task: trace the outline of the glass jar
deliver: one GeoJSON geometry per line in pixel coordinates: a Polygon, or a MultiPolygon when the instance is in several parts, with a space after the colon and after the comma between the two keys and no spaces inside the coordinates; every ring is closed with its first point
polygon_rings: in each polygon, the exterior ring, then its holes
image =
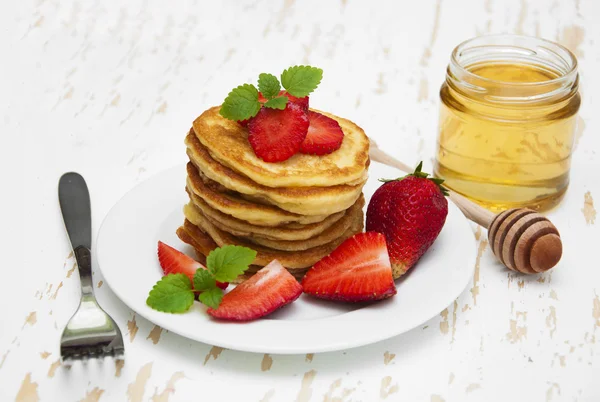
{"type": "Polygon", "coordinates": [[[547,209],[557,204],[568,187],[570,164],[576,126],[576,117],[580,104],[576,58],[569,50],[557,44],[537,38],[513,35],[494,35],[475,38],[462,43],[454,49],[447,70],[446,79],[440,90],[441,104],[435,174],[446,180],[445,185],[490,209],[497,210],[525,206],[536,209],[547,209]]]}

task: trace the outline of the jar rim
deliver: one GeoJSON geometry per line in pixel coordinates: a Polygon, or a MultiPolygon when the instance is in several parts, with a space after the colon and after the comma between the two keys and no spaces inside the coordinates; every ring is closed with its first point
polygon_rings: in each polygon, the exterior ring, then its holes
{"type": "Polygon", "coordinates": [[[500,84],[504,86],[509,86],[523,88],[533,87],[550,86],[568,82],[575,79],[577,75],[578,64],[576,56],[568,49],[564,46],[552,41],[531,36],[511,34],[492,34],[471,38],[464,41],[454,48],[451,55],[451,65],[460,72],[460,74],[478,81],[495,85],[500,84]],[[535,46],[546,51],[563,62],[564,71],[557,69],[560,75],[555,78],[543,81],[533,82],[513,82],[497,80],[481,76],[471,71],[461,62],[460,58],[463,52],[483,46],[487,47],[500,46],[514,46],[530,52],[530,55],[541,59],[540,55],[533,47],[535,46]],[[529,46],[518,45],[519,42],[532,42],[529,46]],[[483,42],[482,45],[470,47],[478,42],[483,42]],[[500,44],[494,46],[494,42],[499,42],[500,44]],[[567,57],[563,57],[559,52],[563,53],[567,57]]]}

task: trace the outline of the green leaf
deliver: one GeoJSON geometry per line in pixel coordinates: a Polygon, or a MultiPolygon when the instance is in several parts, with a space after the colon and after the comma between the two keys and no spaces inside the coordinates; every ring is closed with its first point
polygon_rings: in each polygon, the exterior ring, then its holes
{"type": "Polygon", "coordinates": [[[205,305],[214,309],[217,309],[219,306],[223,297],[223,291],[219,288],[216,287],[212,289],[202,293],[199,296],[199,300],[205,305]]]}
{"type": "Polygon", "coordinates": [[[231,245],[227,245],[220,248],[214,249],[208,256],[206,261],[208,269],[214,276],[215,279],[220,282],[232,282],[240,275],[246,271],[256,256],[256,251],[250,249],[245,247],[231,245]]]}
{"type": "Polygon", "coordinates": [[[258,99],[258,91],[252,84],[244,84],[233,89],[228,95],[221,107],[219,113],[225,118],[236,121],[245,120],[255,116],[259,112],[261,105],[258,99]]]}
{"type": "Polygon", "coordinates": [[[420,162],[415,169],[414,173],[418,173],[422,171],[422,167],[423,163],[421,160],[420,162]]]}
{"type": "Polygon", "coordinates": [[[277,96],[281,89],[280,83],[276,76],[271,74],[263,73],[259,75],[258,85],[258,89],[266,99],[271,99],[277,96]]]}
{"type": "Polygon", "coordinates": [[[203,292],[210,290],[216,287],[216,282],[213,276],[209,271],[202,268],[199,268],[196,272],[193,279],[194,290],[198,291],[203,292]]]}
{"type": "Polygon", "coordinates": [[[267,101],[264,105],[265,107],[270,108],[282,110],[284,110],[288,101],[289,100],[287,96],[282,96],[280,97],[274,98],[267,101]]]}
{"type": "Polygon", "coordinates": [[[427,178],[429,175],[428,173],[424,172],[422,172],[422,168],[423,162],[421,161],[417,166],[415,169],[415,171],[410,175],[417,177],[423,178],[427,178]]]}
{"type": "Polygon", "coordinates": [[[281,75],[281,83],[288,93],[296,97],[305,97],[315,90],[321,81],[323,73],[322,69],[309,66],[294,66],[285,70],[281,75]]]}
{"type": "Polygon", "coordinates": [[[184,274],[169,274],[156,283],[150,292],[146,302],[149,307],[162,312],[175,313],[182,313],[188,310],[194,301],[194,296],[189,278],[184,274]]]}

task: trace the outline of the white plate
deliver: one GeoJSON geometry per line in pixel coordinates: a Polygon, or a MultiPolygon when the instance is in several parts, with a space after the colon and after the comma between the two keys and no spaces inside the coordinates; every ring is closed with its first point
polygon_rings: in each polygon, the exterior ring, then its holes
{"type": "MultiPolygon", "coordinates": [[[[160,173],[139,185],[128,193],[112,208],[101,227],[96,246],[98,261],[106,282],[121,300],[140,315],[166,329],[191,339],[226,348],[259,353],[294,354],[333,351],[370,344],[405,332],[420,325],[447,307],[465,288],[472,276],[476,251],[473,233],[467,221],[458,209],[451,203],[445,226],[435,243],[409,274],[395,282],[399,291],[396,296],[378,303],[355,305],[322,301],[303,295],[294,303],[263,319],[248,323],[228,323],[211,319],[205,312],[205,307],[198,302],[185,314],[167,314],[150,309],[145,302],[149,291],[162,274],[157,258],[157,241],[161,240],[192,255],[193,251],[176,237],[175,232],[183,221],[182,207],[188,200],[184,190],[185,166],[179,166],[160,173]]],[[[373,162],[370,169],[370,178],[364,189],[367,201],[380,184],[376,179],[380,177],[398,177],[398,171],[373,162]]]]}

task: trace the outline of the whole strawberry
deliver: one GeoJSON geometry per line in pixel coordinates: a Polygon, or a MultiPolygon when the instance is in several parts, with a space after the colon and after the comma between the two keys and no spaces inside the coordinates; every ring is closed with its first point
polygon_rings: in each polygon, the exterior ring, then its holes
{"type": "Polygon", "coordinates": [[[442,185],[443,180],[436,178],[428,178],[428,174],[421,171],[422,161],[412,174],[393,180],[380,180],[385,183],[373,194],[368,207],[366,218],[366,230],[382,233],[385,237],[395,279],[411,269],[433,243],[439,234],[445,222],[448,211],[448,204],[446,199],[447,191],[442,185]]]}

